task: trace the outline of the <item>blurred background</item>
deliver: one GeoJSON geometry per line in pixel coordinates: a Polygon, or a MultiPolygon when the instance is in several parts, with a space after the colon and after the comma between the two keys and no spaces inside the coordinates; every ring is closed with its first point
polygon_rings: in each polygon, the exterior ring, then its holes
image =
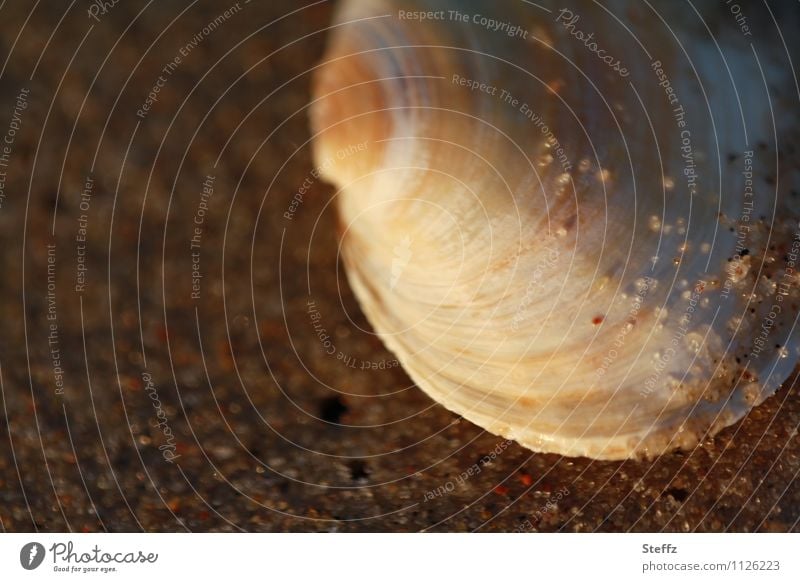
{"type": "Polygon", "coordinates": [[[0,3],[0,262],[0,394],[0,527],[4,531],[691,531],[787,531],[800,529],[800,408],[795,378],[743,420],[690,452],[675,452],[652,461],[603,462],[535,453],[487,433],[442,408],[417,389],[371,331],[349,288],[337,256],[335,211],[329,204],[332,187],[318,179],[310,158],[308,116],[311,75],[322,55],[334,7],[331,2],[96,2],[46,3],[11,0],[0,3]]]}

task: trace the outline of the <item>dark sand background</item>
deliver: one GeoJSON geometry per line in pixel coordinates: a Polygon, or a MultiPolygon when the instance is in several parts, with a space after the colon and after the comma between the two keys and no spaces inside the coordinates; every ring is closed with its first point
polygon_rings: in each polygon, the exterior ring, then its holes
{"type": "Polygon", "coordinates": [[[246,2],[201,41],[166,78],[157,100],[143,119],[136,116],[166,65],[231,3],[121,2],[94,21],[87,16],[88,3],[5,1],[0,9],[0,134],[10,125],[19,91],[30,90],[8,166],[0,217],[0,358],[3,408],[0,414],[0,528],[5,531],[418,531],[509,531],[518,528],[543,531],[797,531],[800,518],[800,404],[794,379],[742,421],[690,452],[671,453],[651,462],[600,462],[533,453],[487,433],[438,406],[417,389],[369,330],[337,263],[334,213],[327,205],[332,187],[313,179],[291,222],[282,216],[312,170],[308,147],[309,70],[320,60],[332,11],[330,3],[246,2]],[[192,237],[206,175],[214,175],[199,248],[200,299],[192,299],[192,237]],[[85,290],[75,290],[82,225],[87,229],[85,290]],[[310,299],[336,352],[328,356],[308,312],[310,299]],[[48,303],[48,245],[53,245],[52,292],[48,303]],[[63,394],[57,392],[53,356],[63,370],[63,394]],[[93,180],[89,206],[80,207],[87,176],[93,180]],[[360,370],[364,361],[389,369],[360,370]],[[58,343],[48,342],[54,322],[58,343]]]}

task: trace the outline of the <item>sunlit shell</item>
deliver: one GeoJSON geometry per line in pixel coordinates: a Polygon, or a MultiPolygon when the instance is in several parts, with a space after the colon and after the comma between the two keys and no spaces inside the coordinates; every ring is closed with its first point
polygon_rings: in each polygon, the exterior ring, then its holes
{"type": "Polygon", "coordinates": [[[688,446],[736,421],[779,388],[797,363],[798,209],[788,192],[798,187],[797,171],[778,163],[776,150],[797,142],[789,74],[769,52],[755,53],[736,27],[720,26],[714,38],[699,23],[679,29],[682,45],[645,2],[603,7],[586,1],[568,14],[529,3],[351,1],[341,6],[325,60],[315,74],[312,116],[315,163],[336,187],[342,250],[350,283],[374,329],[417,384],[436,401],[491,432],[515,440],[532,450],[607,459],[649,456],[688,446]]]}

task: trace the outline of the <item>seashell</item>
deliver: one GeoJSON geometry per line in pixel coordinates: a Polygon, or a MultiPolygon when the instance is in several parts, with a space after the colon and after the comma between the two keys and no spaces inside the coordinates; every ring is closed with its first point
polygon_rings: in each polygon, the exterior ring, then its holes
{"type": "Polygon", "coordinates": [[[314,158],[324,177],[335,185],[341,232],[341,251],[351,286],[372,326],[418,386],[439,403],[489,431],[536,451],[605,459],[644,458],[692,445],[737,421],[778,389],[797,364],[799,208],[788,192],[798,187],[798,172],[778,160],[777,149],[797,144],[797,110],[789,68],[775,47],[754,48],[720,12],[713,37],[703,23],[662,5],[658,14],[645,3],[581,3],[571,10],[531,3],[350,1],[341,4],[325,59],[315,74],[311,112],[314,158]]]}

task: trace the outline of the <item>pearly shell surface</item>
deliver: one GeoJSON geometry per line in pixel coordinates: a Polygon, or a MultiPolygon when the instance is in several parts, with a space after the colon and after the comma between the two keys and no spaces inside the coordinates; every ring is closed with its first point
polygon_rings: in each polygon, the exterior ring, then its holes
{"type": "Polygon", "coordinates": [[[755,50],[734,27],[718,25],[713,36],[701,20],[641,3],[576,3],[573,8],[531,3],[351,1],[341,3],[326,56],[315,75],[311,112],[315,162],[336,189],[342,252],[350,283],[371,324],[414,381],[436,401],[487,430],[537,451],[605,459],[651,457],[673,449],[690,447],[736,421],[777,390],[794,369],[798,356],[799,208],[788,192],[798,188],[798,173],[776,154],[797,141],[797,96],[779,51],[755,50]]]}

